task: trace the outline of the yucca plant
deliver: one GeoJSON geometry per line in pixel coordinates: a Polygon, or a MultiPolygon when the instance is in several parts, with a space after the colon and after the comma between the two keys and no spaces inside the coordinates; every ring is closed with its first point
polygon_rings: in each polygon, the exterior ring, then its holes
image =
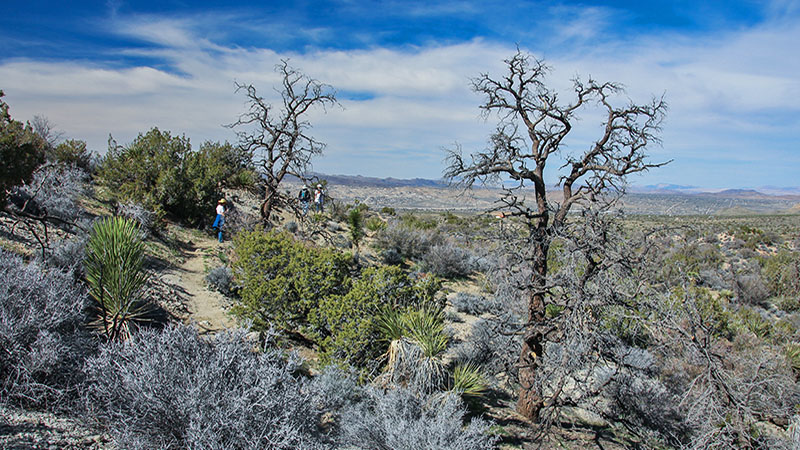
{"type": "Polygon", "coordinates": [[[384,374],[376,381],[403,385],[412,385],[419,390],[430,392],[444,386],[447,376],[441,356],[447,346],[449,338],[444,330],[444,318],[441,311],[429,308],[401,311],[387,309],[379,316],[378,327],[385,339],[390,343],[386,354],[387,364],[384,374]]]}
{"type": "Polygon", "coordinates": [[[421,348],[425,357],[436,357],[446,350],[449,339],[444,330],[444,317],[442,311],[430,308],[421,308],[423,309],[409,311],[405,316],[405,325],[407,336],[421,348]]]}
{"type": "Polygon", "coordinates": [[[403,337],[405,330],[405,313],[392,308],[386,307],[379,315],[377,321],[377,327],[382,337],[382,340],[388,342],[389,346],[383,357],[387,360],[387,369],[388,377],[392,378],[394,370],[398,365],[398,361],[402,361],[408,359],[405,354],[407,346],[404,344],[403,337]]]}
{"type": "Polygon", "coordinates": [[[451,391],[460,396],[465,400],[478,400],[483,396],[487,388],[487,382],[481,371],[479,366],[473,363],[467,363],[456,366],[452,375],[452,386],[451,391]]]}
{"type": "Polygon", "coordinates": [[[141,297],[142,289],[149,277],[143,269],[145,250],[144,244],[141,238],[138,224],[131,220],[120,217],[112,217],[100,220],[94,224],[86,248],[86,277],[90,288],[89,292],[96,303],[98,318],[91,324],[110,340],[128,339],[134,322],[144,320],[148,311],[141,297]]]}
{"type": "Polygon", "coordinates": [[[385,307],[378,316],[377,323],[377,327],[384,341],[390,342],[401,339],[403,336],[406,329],[405,320],[405,311],[398,310],[390,307],[385,307]]]}

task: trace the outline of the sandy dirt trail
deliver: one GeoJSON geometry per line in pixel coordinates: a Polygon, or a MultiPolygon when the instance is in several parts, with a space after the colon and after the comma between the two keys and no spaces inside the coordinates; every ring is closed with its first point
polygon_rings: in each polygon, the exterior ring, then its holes
{"type": "Polygon", "coordinates": [[[206,287],[205,280],[206,273],[205,269],[204,254],[207,249],[221,245],[212,240],[204,241],[195,243],[195,247],[184,254],[185,260],[177,269],[177,273],[180,277],[180,284],[184,291],[189,313],[188,320],[192,321],[201,333],[215,333],[235,326],[235,321],[226,313],[224,308],[225,300],[221,294],[215,291],[211,291],[206,287]]]}

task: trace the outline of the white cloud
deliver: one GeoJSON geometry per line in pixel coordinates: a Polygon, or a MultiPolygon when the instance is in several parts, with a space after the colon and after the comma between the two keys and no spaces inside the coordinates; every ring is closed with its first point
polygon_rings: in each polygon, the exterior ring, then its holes
{"type": "MultiPolygon", "coordinates": [[[[153,48],[127,49],[125,53],[164,62],[168,70],[154,67],[110,68],[87,63],[20,60],[0,63],[0,76],[15,118],[28,119],[37,113],[47,116],[70,136],[87,140],[93,150],[104,150],[109,132],[122,144],[153,126],[191,137],[193,141],[233,139],[232,131],[223,127],[244,110],[244,96],[234,94],[233,81],[253,83],[266,98],[276,98],[272,88],[280,81],[272,68],[284,57],[306,73],[337,88],[343,94],[364,94],[364,100],[342,100],[344,108],[315,113],[312,118],[316,136],[330,144],[318,168],[349,168],[350,173],[402,177],[437,177],[441,172],[442,147],[459,140],[468,149],[484,145],[490,126],[478,120],[480,99],[469,90],[469,78],[483,72],[502,74],[502,60],[514,53],[514,45],[477,40],[450,45],[352,50],[317,50],[304,53],[281,53],[268,49],[225,46],[199,34],[197,27],[208,28],[207,18],[175,19],[139,17],[114,21],[120,34],[155,44],[153,48]],[[414,154],[423,165],[411,163],[401,170],[362,161],[367,158],[391,155],[393,162],[414,154]]],[[[576,74],[625,83],[628,95],[638,103],[665,92],[671,107],[664,131],[664,149],[653,149],[659,160],[678,157],[690,162],[700,154],[732,159],[764,134],[773,137],[772,147],[761,152],[786,152],[798,136],[799,59],[789,57],[800,40],[800,25],[783,21],[711,36],[687,37],[673,33],[642,37],[634,41],[604,39],[591,47],[572,46],[568,49],[529,47],[537,55],[545,54],[553,68],[552,83],[568,93],[569,79],[576,74]]],[[[561,37],[590,42],[612,22],[608,10],[584,9],[560,29],[561,37]]],[[[584,132],[572,142],[577,149],[595,126],[587,112],[584,132]]],[[[668,180],[688,184],[702,184],[704,180],[668,180]]],[[[655,172],[648,177],[661,179],[655,172]]]]}

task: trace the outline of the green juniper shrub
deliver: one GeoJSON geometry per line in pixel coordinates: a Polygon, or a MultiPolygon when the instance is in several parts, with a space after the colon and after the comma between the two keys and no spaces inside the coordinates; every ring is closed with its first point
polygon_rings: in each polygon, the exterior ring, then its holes
{"type": "Polygon", "coordinates": [[[30,180],[35,169],[45,161],[45,152],[47,144],[34,130],[30,124],[24,124],[11,118],[8,105],[2,99],[4,93],[0,89],[0,209],[6,204],[6,192],[11,188],[30,180]]]}
{"type": "Polygon", "coordinates": [[[173,136],[168,132],[154,128],[145,134],[140,134],[129,146],[119,146],[111,138],[108,153],[99,166],[97,176],[98,184],[106,188],[113,199],[121,202],[132,201],[140,204],[160,217],[168,213],[191,225],[200,225],[213,220],[213,208],[221,195],[222,186],[239,187],[252,187],[255,179],[249,153],[227,143],[222,144],[205,142],[197,152],[192,152],[190,141],[184,136],[173,136]]]}
{"type": "Polygon", "coordinates": [[[179,217],[183,217],[193,221],[210,222],[214,215],[208,212],[213,210],[221,195],[220,187],[251,189],[255,184],[256,176],[250,162],[250,157],[247,152],[226,142],[222,144],[215,142],[206,142],[201,145],[199,151],[190,153],[187,157],[185,174],[187,189],[176,211],[179,217]]]}
{"type": "Polygon", "coordinates": [[[318,308],[311,313],[310,321],[322,350],[323,361],[349,364],[358,367],[367,367],[385,351],[385,343],[380,343],[379,318],[386,308],[399,311],[426,306],[441,306],[435,296],[441,286],[439,281],[431,277],[412,279],[396,266],[366,268],[358,278],[353,279],[350,289],[343,295],[323,298],[318,308]]]}
{"type": "Polygon", "coordinates": [[[234,256],[232,269],[242,296],[231,311],[241,319],[252,321],[255,331],[266,331],[273,325],[283,330],[302,331],[306,326],[310,312],[317,309],[323,300],[345,294],[349,289],[353,261],[350,255],[331,249],[316,248],[295,240],[288,232],[265,232],[258,228],[251,232],[243,232],[234,237],[234,256]]]}
{"type": "Polygon", "coordinates": [[[80,168],[88,173],[92,173],[92,154],[87,148],[86,141],[70,139],[60,143],[56,146],[47,148],[47,157],[48,161],[76,167],[80,168]]]}
{"type": "Polygon", "coordinates": [[[381,208],[380,213],[385,215],[392,216],[396,215],[396,212],[394,208],[387,206],[385,206],[381,208]]]}
{"type": "Polygon", "coordinates": [[[141,134],[127,147],[118,145],[113,139],[109,139],[109,149],[98,170],[97,179],[99,185],[107,188],[113,198],[119,201],[131,200],[141,204],[158,215],[163,215],[165,211],[176,208],[185,189],[184,176],[186,158],[191,149],[189,139],[185,137],[173,136],[167,131],[162,132],[156,127],[145,134],[141,134]]]}

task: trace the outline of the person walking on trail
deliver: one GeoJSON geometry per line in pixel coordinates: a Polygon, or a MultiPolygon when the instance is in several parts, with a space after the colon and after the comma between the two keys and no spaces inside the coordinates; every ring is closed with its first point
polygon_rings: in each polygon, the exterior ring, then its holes
{"type": "Polygon", "coordinates": [[[302,208],[302,212],[303,216],[307,215],[308,210],[311,199],[311,194],[309,189],[307,185],[304,185],[299,193],[298,198],[302,208]]]}
{"type": "Polygon", "coordinates": [[[224,198],[219,200],[216,209],[216,217],[212,227],[213,228],[218,230],[218,239],[221,244],[223,241],[223,227],[225,220],[225,216],[226,210],[225,206],[227,201],[224,198]]]}
{"type": "Polygon", "coordinates": [[[314,195],[314,199],[315,207],[317,212],[324,212],[324,198],[325,194],[324,194],[322,185],[318,184],[315,191],[314,195]]]}

